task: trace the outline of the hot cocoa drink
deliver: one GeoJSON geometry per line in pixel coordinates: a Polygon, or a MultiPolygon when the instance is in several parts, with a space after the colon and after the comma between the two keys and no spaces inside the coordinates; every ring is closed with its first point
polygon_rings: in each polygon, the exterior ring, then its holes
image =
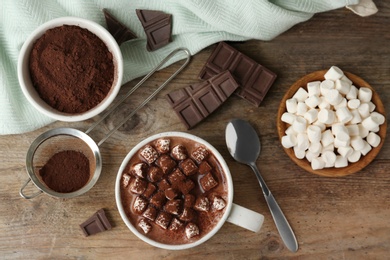
{"type": "Polygon", "coordinates": [[[123,171],[120,186],[122,204],[128,218],[134,227],[141,233],[153,240],[161,243],[175,245],[191,243],[203,237],[214,228],[224,214],[228,200],[228,186],[225,174],[216,158],[204,145],[183,137],[162,137],[147,144],[135,153],[123,171]]]}

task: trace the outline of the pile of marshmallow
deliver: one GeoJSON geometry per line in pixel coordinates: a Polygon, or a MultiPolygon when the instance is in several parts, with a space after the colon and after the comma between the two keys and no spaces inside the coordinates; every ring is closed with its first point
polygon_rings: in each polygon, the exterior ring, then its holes
{"type": "Polygon", "coordinates": [[[300,159],[306,158],[311,164],[313,170],[333,167],[338,168],[346,167],[350,163],[356,162],[370,151],[373,147],[377,147],[382,140],[378,134],[380,127],[385,121],[385,116],[375,111],[376,106],[372,101],[372,89],[365,87],[357,88],[339,67],[333,66],[324,75],[325,81],[316,81],[307,83],[307,90],[301,87],[296,92],[291,99],[286,100],[286,112],[282,115],[281,120],[289,125],[281,139],[284,148],[293,148],[295,156],[300,159]]]}

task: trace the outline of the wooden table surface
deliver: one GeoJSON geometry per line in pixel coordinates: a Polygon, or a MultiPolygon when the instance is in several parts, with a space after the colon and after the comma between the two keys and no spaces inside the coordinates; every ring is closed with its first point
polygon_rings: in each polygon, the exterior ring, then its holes
{"type": "MultiPolygon", "coordinates": [[[[259,259],[278,258],[327,259],[385,259],[390,253],[390,138],[386,139],[383,148],[375,160],[363,170],[347,177],[329,178],[311,174],[298,167],[288,158],[279,142],[276,127],[276,116],[280,101],[291,84],[306,74],[336,65],[365,79],[379,94],[385,106],[386,111],[390,111],[390,2],[377,1],[379,12],[372,17],[362,18],[345,9],[315,15],[310,21],[298,25],[269,42],[251,41],[231,45],[270,69],[279,76],[258,109],[234,95],[219,109],[194,129],[187,131],[173,112],[163,96],[168,92],[198,81],[197,75],[215,46],[205,49],[193,57],[189,66],[153,100],[122,127],[101,146],[103,161],[103,171],[97,183],[88,193],[73,199],[56,199],[43,194],[29,201],[19,197],[19,189],[28,178],[25,169],[25,156],[30,144],[41,132],[65,125],[85,131],[94,120],[78,123],[57,122],[46,127],[23,135],[0,136],[0,259],[96,259],[100,258],[111,259],[259,259]],[[181,251],[171,251],[155,248],[138,239],[123,223],[116,206],[114,192],[114,182],[121,162],[134,145],[149,135],[171,130],[189,132],[206,140],[216,147],[224,157],[232,172],[235,189],[234,202],[265,215],[265,221],[259,233],[253,233],[229,223],[225,224],[217,234],[204,244],[192,249],[181,251]],[[293,254],[283,244],[270,214],[255,176],[249,167],[236,163],[229,154],[225,145],[224,132],[227,122],[234,118],[242,118],[250,121],[258,131],[262,144],[262,151],[257,164],[267,183],[294,230],[299,244],[299,251],[293,254]],[[113,226],[112,230],[85,238],[78,226],[99,208],[104,208],[113,226]]],[[[121,118],[180,65],[175,64],[158,73],[120,108],[113,118],[121,118]]],[[[90,135],[97,140],[114,126],[116,121],[111,118],[90,135]]],[[[135,84],[137,80],[124,85],[121,95],[135,84]]]]}

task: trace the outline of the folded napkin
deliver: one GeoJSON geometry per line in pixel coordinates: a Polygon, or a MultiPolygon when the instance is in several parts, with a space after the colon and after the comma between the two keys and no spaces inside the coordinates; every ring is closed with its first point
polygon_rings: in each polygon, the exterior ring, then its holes
{"type": "MultiPolygon", "coordinates": [[[[0,134],[18,134],[34,130],[53,122],[53,120],[37,111],[27,100],[20,89],[17,77],[17,61],[20,50],[25,40],[34,29],[43,23],[55,18],[66,16],[73,16],[92,20],[106,27],[104,16],[101,10],[105,8],[120,21],[131,29],[139,38],[123,43],[121,49],[124,59],[124,74],[123,83],[146,74],[170,52],[179,47],[187,47],[193,55],[213,43],[230,40],[237,41],[244,41],[249,39],[270,40],[298,23],[308,20],[316,13],[323,12],[343,7],[347,5],[353,5],[356,12],[361,10],[354,5],[359,4],[359,0],[297,0],[293,1],[275,0],[247,0],[243,1],[231,0],[188,0],[184,1],[168,0],[134,0],[130,1],[120,0],[92,0],[24,1],[2,0],[0,4],[1,15],[0,24],[0,134]],[[159,10],[171,14],[173,18],[172,31],[172,42],[157,51],[151,52],[146,51],[146,37],[142,27],[135,13],[135,9],[159,10]]],[[[177,56],[170,64],[182,58],[177,56]]]]}

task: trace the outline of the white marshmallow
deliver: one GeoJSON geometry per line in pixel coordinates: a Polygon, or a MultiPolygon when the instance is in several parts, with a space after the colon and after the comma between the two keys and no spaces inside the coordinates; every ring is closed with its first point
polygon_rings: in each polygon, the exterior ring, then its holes
{"type": "Polygon", "coordinates": [[[379,118],[375,116],[369,116],[362,121],[362,126],[367,129],[367,130],[372,131],[378,127],[379,125],[379,118]]]}
{"type": "Polygon", "coordinates": [[[321,102],[321,100],[318,95],[311,95],[313,96],[309,96],[305,101],[306,105],[311,108],[316,108],[321,102]]]}
{"type": "Polygon", "coordinates": [[[337,66],[333,66],[325,73],[324,78],[326,79],[330,79],[334,81],[343,77],[344,76],[344,72],[339,68],[337,66]]]}
{"type": "Polygon", "coordinates": [[[363,119],[367,118],[370,114],[369,109],[369,105],[366,103],[361,103],[359,107],[358,106],[358,111],[362,119],[363,119]]]}
{"type": "Polygon", "coordinates": [[[333,167],[335,164],[336,158],[336,154],[332,151],[325,151],[321,156],[321,157],[324,161],[325,163],[325,167],[333,167]]]}
{"type": "Polygon", "coordinates": [[[333,144],[334,140],[334,137],[332,133],[331,134],[331,130],[327,129],[329,130],[324,131],[322,134],[321,138],[321,142],[323,146],[323,147],[327,147],[328,145],[333,144]]]}
{"type": "Polygon", "coordinates": [[[297,146],[293,146],[295,147],[293,148],[295,156],[299,159],[301,159],[305,158],[306,154],[307,153],[303,150],[300,150],[297,146]]]}
{"type": "Polygon", "coordinates": [[[360,102],[361,103],[359,99],[352,99],[348,101],[348,108],[351,109],[356,109],[360,106],[360,102]]]}
{"type": "Polygon", "coordinates": [[[378,133],[380,129],[379,124],[378,126],[371,130],[371,132],[377,133],[377,131],[378,133]]]}
{"type": "Polygon", "coordinates": [[[341,80],[345,81],[351,85],[354,83],[344,74],[340,79],[341,80]]]}
{"type": "Polygon", "coordinates": [[[365,87],[361,87],[360,89],[359,87],[358,93],[358,97],[361,101],[362,102],[366,103],[371,101],[372,95],[372,90],[369,88],[365,87]]]}
{"type": "Polygon", "coordinates": [[[332,89],[328,91],[325,96],[325,99],[329,104],[334,106],[339,104],[342,100],[343,98],[338,90],[334,89],[332,89]]]}
{"type": "Polygon", "coordinates": [[[358,96],[358,89],[353,85],[352,85],[349,90],[350,91],[346,94],[346,98],[350,100],[352,99],[356,99],[358,96]]]}
{"type": "Polygon", "coordinates": [[[321,140],[322,135],[321,132],[321,128],[319,126],[311,125],[307,127],[307,134],[309,141],[313,143],[318,142],[318,144],[321,140]]]}
{"type": "Polygon", "coordinates": [[[347,157],[349,158],[347,158],[349,162],[353,163],[357,162],[360,158],[361,156],[361,152],[356,150],[353,150],[352,154],[347,157]]]}
{"type": "Polygon", "coordinates": [[[375,111],[371,113],[371,117],[375,118],[375,119],[379,124],[380,125],[384,124],[385,120],[385,117],[381,114],[377,112],[375,112],[375,111]]]}
{"type": "Polygon", "coordinates": [[[300,133],[302,133],[306,131],[307,123],[306,119],[302,118],[304,117],[298,116],[297,116],[293,123],[293,125],[292,125],[295,132],[300,133]]]}
{"type": "Polygon", "coordinates": [[[320,96],[320,102],[318,106],[320,109],[330,109],[331,105],[330,107],[330,104],[326,101],[324,96],[320,96]]]}
{"type": "Polygon", "coordinates": [[[363,156],[368,155],[366,154],[372,150],[372,148],[365,140],[364,143],[364,148],[360,150],[360,151],[363,156]]]}
{"type": "Polygon", "coordinates": [[[334,144],[336,148],[348,146],[350,143],[350,137],[348,133],[349,132],[345,132],[341,131],[336,136],[334,142],[334,144]]]}
{"type": "MultiPolygon", "coordinates": [[[[322,133],[324,130],[325,132],[326,126],[325,124],[320,122],[318,120],[314,122],[311,124],[319,127],[320,127],[322,133]]],[[[318,114],[317,117],[318,119],[318,114]]]]}
{"type": "Polygon", "coordinates": [[[305,116],[304,115],[307,111],[308,108],[305,102],[303,102],[299,101],[297,105],[297,110],[296,114],[301,116],[305,116]]]}
{"type": "Polygon", "coordinates": [[[351,145],[354,150],[358,150],[359,151],[363,149],[365,145],[365,142],[362,137],[358,136],[353,136],[355,137],[351,137],[351,145]]]}
{"type": "Polygon", "coordinates": [[[322,81],[320,85],[320,89],[321,95],[326,96],[326,94],[330,91],[328,90],[334,89],[334,81],[328,79],[323,81],[322,81]]]}
{"type": "Polygon", "coordinates": [[[309,147],[310,144],[309,141],[308,137],[306,133],[299,133],[297,136],[297,142],[296,147],[300,150],[306,151],[309,147]]]}
{"type": "Polygon", "coordinates": [[[376,105],[371,101],[366,103],[369,105],[369,111],[370,113],[374,111],[376,107],[376,105]]]}
{"type": "Polygon", "coordinates": [[[353,117],[349,122],[351,124],[356,124],[361,123],[362,119],[360,115],[360,114],[357,109],[354,109],[350,110],[350,111],[353,117]]]}
{"type": "Polygon", "coordinates": [[[323,146],[322,149],[321,154],[322,154],[327,151],[334,151],[335,147],[334,148],[334,143],[332,143],[327,146],[323,146]]]}
{"type": "Polygon", "coordinates": [[[289,124],[292,125],[296,117],[297,116],[293,114],[288,112],[284,112],[286,113],[283,113],[281,117],[281,121],[289,124]]]}
{"type": "Polygon", "coordinates": [[[352,124],[350,125],[346,125],[347,131],[348,129],[348,133],[351,137],[354,136],[358,136],[360,135],[359,128],[357,124],[352,124]]]}
{"type": "Polygon", "coordinates": [[[320,142],[311,142],[309,147],[308,150],[314,154],[320,154],[322,150],[322,146],[320,142]]]}
{"type": "Polygon", "coordinates": [[[285,134],[287,135],[291,135],[289,134],[293,135],[297,135],[297,134],[294,130],[292,125],[291,125],[285,130],[285,134]]]}
{"type": "Polygon", "coordinates": [[[370,132],[367,137],[366,139],[369,145],[373,146],[371,147],[376,147],[380,144],[381,140],[380,136],[372,132],[370,132]]]}
{"type": "Polygon", "coordinates": [[[311,164],[312,169],[315,170],[323,169],[325,167],[325,163],[323,159],[320,157],[316,157],[318,158],[313,158],[311,164]]]}
{"type": "Polygon", "coordinates": [[[318,116],[318,110],[317,110],[313,108],[309,110],[304,114],[304,117],[308,122],[310,124],[317,120],[318,116]]]}
{"type": "Polygon", "coordinates": [[[283,147],[288,148],[294,147],[297,143],[297,139],[295,135],[289,134],[284,136],[283,136],[281,140],[282,144],[283,147]]]}
{"type": "Polygon", "coordinates": [[[335,83],[335,87],[341,94],[345,95],[349,93],[351,86],[352,85],[348,82],[343,80],[336,80],[335,83]]]}
{"type": "Polygon", "coordinates": [[[342,156],[347,158],[348,156],[349,158],[350,154],[351,156],[354,150],[353,151],[352,147],[349,146],[345,146],[343,147],[339,147],[337,150],[338,153],[342,156]]]}
{"type": "Polygon", "coordinates": [[[318,152],[318,154],[312,153],[312,152],[308,150],[307,152],[306,150],[305,158],[310,162],[312,162],[313,158],[318,158],[319,154],[318,152]]]}
{"type": "Polygon", "coordinates": [[[369,132],[369,130],[362,126],[364,125],[360,124],[357,124],[357,125],[359,129],[359,136],[362,138],[366,138],[368,136],[369,132]]]}
{"type": "Polygon", "coordinates": [[[343,132],[348,134],[349,136],[349,133],[347,127],[342,123],[336,123],[331,126],[331,131],[334,136],[336,136],[338,133],[343,132]]]}
{"type": "Polygon", "coordinates": [[[315,95],[319,96],[320,94],[320,85],[321,81],[315,81],[311,82],[308,82],[307,85],[307,89],[309,97],[315,95]]]}
{"type": "Polygon", "coordinates": [[[297,103],[298,103],[297,99],[293,98],[291,98],[286,100],[286,106],[287,112],[292,113],[293,113],[293,114],[297,112],[297,103]]]}
{"type": "Polygon", "coordinates": [[[299,102],[303,102],[307,99],[308,95],[308,93],[304,88],[300,87],[293,96],[292,98],[294,98],[299,102]]]}
{"type": "Polygon", "coordinates": [[[338,155],[337,157],[336,155],[335,168],[340,168],[348,166],[348,162],[347,158],[340,155],[338,155]]]}
{"type": "Polygon", "coordinates": [[[334,111],[327,109],[320,109],[319,113],[318,114],[318,119],[320,122],[325,124],[329,124],[333,123],[335,119],[335,115],[334,111]]]}
{"type": "Polygon", "coordinates": [[[347,107],[347,100],[346,98],[342,98],[341,102],[339,104],[335,105],[334,104],[334,109],[336,110],[343,107],[347,107]]]}
{"type": "Polygon", "coordinates": [[[353,116],[349,109],[346,107],[342,107],[338,109],[337,108],[336,113],[337,117],[339,122],[346,123],[352,120],[353,116]]]}

